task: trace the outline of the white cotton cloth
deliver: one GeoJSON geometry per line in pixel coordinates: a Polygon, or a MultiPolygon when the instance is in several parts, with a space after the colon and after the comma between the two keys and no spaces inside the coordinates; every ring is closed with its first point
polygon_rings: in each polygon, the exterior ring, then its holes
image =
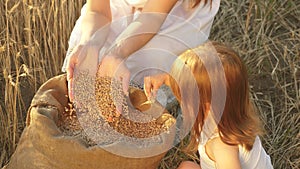
{"type": "MultiPolygon", "coordinates": [[[[270,157],[266,152],[263,147],[259,137],[257,136],[254,143],[252,148],[251,151],[247,151],[247,149],[241,145],[239,145],[239,157],[242,169],[273,169],[273,168],[270,157]]],[[[205,134],[201,133],[201,140],[199,144],[198,149],[200,156],[200,164],[202,169],[216,169],[215,162],[210,159],[206,153],[205,146],[206,142],[214,138],[219,137],[219,133],[214,133],[208,140],[205,136],[205,134]]]]}
{"type": "MultiPolygon", "coordinates": [[[[194,48],[207,41],[210,33],[214,18],[219,8],[220,0],[212,0],[212,6],[208,2],[205,6],[203,1],[196,7],[192,9],[187,8],[187,1],[179,0],[178,1],[170,12],[164,23],[161,27],[159,32],[142,48],[128,57],[126,61],[126,64],[130,71],[132,80],[140,81],[146,75],[160,71],[169,72],[172,64],[179,54],[190,48],[194,48]]],[[[142,7],[146,2],[146,0],[111,0],[112,22],[110,26],[110,32],[105,44],[100,50],[99,55],[99,62],[102,56],[104,55],[118,37],[138,15],[139,11],[135,12],[133,17],[132,14],[132,7],[142,7]]],[[[81,29],[80,31],[82,17],[85,13],[85,7],[84,5],[81,11],[81,15],[77,21],[69,39],[69,47],[62,70],[66,72],[66,64],[69,58],[70,51],[77,45],[79,44],[81,35],[81,29]]]]}

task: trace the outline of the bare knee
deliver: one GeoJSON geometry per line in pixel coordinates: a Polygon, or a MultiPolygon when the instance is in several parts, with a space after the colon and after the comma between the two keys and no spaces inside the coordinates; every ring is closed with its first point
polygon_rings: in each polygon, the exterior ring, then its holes
{"type": "Polygon", "coordinates": [[[200,165],[194,162],[190,161],[183,161],[185,162],[181,162],[181,163],[177,169],[201,169],[200,165]]]}

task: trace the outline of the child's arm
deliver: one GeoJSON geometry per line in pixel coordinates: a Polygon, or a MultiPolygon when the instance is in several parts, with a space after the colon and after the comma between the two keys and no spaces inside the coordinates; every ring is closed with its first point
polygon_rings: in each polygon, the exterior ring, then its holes
{"type": "Polygon", "coordinates": [[[146,97],[147,95],[148,100],[151,100],[151,98],[156,98],[156,95],[159,88],[161,86],[164,84],[170,87],[169,76],[170,75],[166,73],[163,73],[155,75],[151,76],[148,76],[144,77],[144,90],[146,97]]]}
{"type": "Polygon", "coordinates": [[[219,137],[210,141],[210,143],[206,146],[208,153],[211,149],[212,156],[211,158],[215,161],[216,165],[216,168],[221,169],[241,169],[241,167],[239,157],[239,149],[237,145],[232,146],[224,143],[224,142],[221,141],[220,137],[219,137]]]}

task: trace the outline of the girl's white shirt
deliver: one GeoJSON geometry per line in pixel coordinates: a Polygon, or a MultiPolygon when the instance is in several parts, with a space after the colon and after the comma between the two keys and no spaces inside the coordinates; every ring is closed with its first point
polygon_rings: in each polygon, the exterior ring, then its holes
{"type": "MultiPolygon", "coordinates": [[[[179,0],[172,9],[161,27],[159,32],[142,48],[128,57],[126,60],[126,64],[131,73],[131,78],[137,81],[141,81],[145,75],[149,75],[158,71],[170,72],[169,71],[173,62],[177,57],[181,53],[188,49],[196,47],[207,41],[210,33],[214,18],[219,8],[220,0],[213,0],[211,6],[209,2],[205,5],[203,1],[196,7],[192,9],[188,8],[187,1],[185,0],[179,0]]],[[[143,7],[147,0],[111,0],[112,22],[110,26],[110,32],[104,45],[99,52],[99,62],[102,57],[112,46],[118,38],[118,37],[139,14],[141,11],[136,11],[132,16],[132,7],[143,7]]],[[[81,35],[81,18],[85,13],[86,9],[85,4],[81,10],[81,14],[74,27],[69,40],[69,48],[62,69],[64,72],[69,58],[69,54],[75,46],[79,44],[81,35]]],[[[121,42],[117,42],[118,45],[121,42]]]]}

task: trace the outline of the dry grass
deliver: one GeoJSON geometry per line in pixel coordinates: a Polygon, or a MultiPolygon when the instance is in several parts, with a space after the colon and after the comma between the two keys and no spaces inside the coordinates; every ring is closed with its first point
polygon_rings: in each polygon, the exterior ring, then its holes
{"type": "Polygon", "coordinates": [[[1,167],[6,162],[15,149],[21,132],[24,127],[25,114],[35,91],[38,89],[41,84],[51,77],[60,73],[60,69],[67,47],[67,43],[68,37],[81,8],[83,1],[79,1],[75,4],[71,1],[62,0],[62,1],[25,0],[21,1],[13,0],[3,0],[0,6],[0,11],[1,15],[0,22],[0,86],[1,90],[0,97],[1,102],[0,113],[0,151],[1,149],[0,163],[1,167]]]}
{"type": "MultiPolygon", "coordinates": [[[[228,43],[241,54],[249,70],[252,96],[265,123],[266,133],[262,140],[266,150],[271,156],[273,164],[275,169],[288,168],[297,169],[300,165],[300,54],[300,1],[286,0],[268,0],[264,1],[252,0],[247,1],[237,0],[233,1],[222,0],[221,7],[214,24],[212,32],[211,39],[228,43]]],[[[15,149],[20,135],[24,126],[25,114],[32,97],[34,93],[42,83],[51,77],[60,73],[60,68],[62,64],[67,47],[67,42],[70,32],[79,13],[80,8],[84,2],[80,0],[75,2],[64,0],[59,1],[25,0],[21,1],[11,0],[3,0],[0,10],[0,93],[0,151],[0,166],[5,164],[15,149]]],[[[184,155],[179,148],[173,148],[161,164],[160,168],[165,169],[173,168],[181,160],[190,158],[197,161],[197,157],[184,155]]]]}
{"type": "Polygon", "coordinates": [[[231,44],[242,56],[248,68],[250,79],[252,95],[265,124],[266,133],[263,139],[264,147],[271,156],[274,167],[279,169],[288,168],[299,168],[300,164],[300,65],[300,2],[287,0],[281,1],[274,0],[262,1],[258,1],[250,0],[250,2],[230,2],[223,1],[223,7],[218,16],[212,35],[215,40],[220,39],[225,42],[231,44]]]}

